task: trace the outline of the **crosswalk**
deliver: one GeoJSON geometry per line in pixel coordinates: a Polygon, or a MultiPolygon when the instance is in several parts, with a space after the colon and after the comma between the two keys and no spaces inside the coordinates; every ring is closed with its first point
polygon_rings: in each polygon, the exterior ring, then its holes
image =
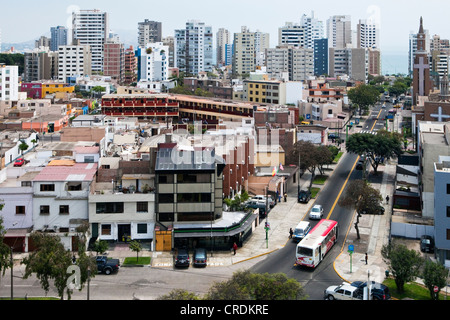
{"type": "Polygon", "coordinates": [[[366,130],[362,130],[358,133],[367,133],[375,135],[377,132],[376,131],[366,130]]]}

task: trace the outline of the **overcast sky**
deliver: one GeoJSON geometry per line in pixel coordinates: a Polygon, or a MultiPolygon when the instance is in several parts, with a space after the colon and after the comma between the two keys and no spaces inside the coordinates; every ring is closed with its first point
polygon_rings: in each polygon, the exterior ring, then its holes
{"type": "Polygon", "coordinates": [[[247,26],[252,32],[257,30],[270,33],[271,45],[275,46],[278,41],[278,28],[289,22],[298,23],[303,14],[310,15],[313,10],[316,17],[324,22],[332,15],[343,14],[351,16],[354,30],[359,19],[373,18],[379,22],[381,48],[383,52],[392,53],[407,54],[409,33],[418,31],[420,15],[424,20],[424,28],[429,30],[431,35],[437,34],[446,39],[450,39],[450,29],[447,22],[450,11],[450,1],[442,0],[429,0],[425,1],[411,0],[375,0],[371,1],[357,0],[273,0],[147,0],[88,0],[23,0],[4,3],[0,6],[2,13],[0,21],[2,43],[18,43],[36,39],[43,35],[49,35],[50,27],[60,25],[67,26],[72,8],[87,9],[99,9],[109,13],[111,30],[127,39],[134,33],[137,42],[137,23],[146,19],[162,22],[163,36],[173,35],[175,29],[183,28],[187,20],[200,20],[212,26],[214,35],[219,28],[227,28],[231,33],[240,32],[241,26],[247,26]]]}

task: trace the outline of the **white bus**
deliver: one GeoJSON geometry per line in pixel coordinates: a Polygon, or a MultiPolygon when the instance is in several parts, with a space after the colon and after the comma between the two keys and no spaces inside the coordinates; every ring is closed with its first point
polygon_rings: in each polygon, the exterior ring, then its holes
{"type": "Polygon", "coordinates": [[[326,254],[333,246],[337,242],[338,230],[338,224],[336,221],[325,219],[321,219],[316,225],[298,244],[296,248],[296,265],[301,265],[314,268],[321,262],[326,254]]]}

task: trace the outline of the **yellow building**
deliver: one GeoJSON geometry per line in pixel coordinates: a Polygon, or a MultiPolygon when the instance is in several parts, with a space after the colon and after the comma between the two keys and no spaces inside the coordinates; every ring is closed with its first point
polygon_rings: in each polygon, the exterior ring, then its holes
{"type": "Polygon", "coordinates": [[[50,82],[45,82],[47,83],[42,83],[42,90],[41,97],[45,97],[47,95],[57,93],[71,93],[75,92],[75,86],[68,86],[68,85],[64,83],[50,82]]]}

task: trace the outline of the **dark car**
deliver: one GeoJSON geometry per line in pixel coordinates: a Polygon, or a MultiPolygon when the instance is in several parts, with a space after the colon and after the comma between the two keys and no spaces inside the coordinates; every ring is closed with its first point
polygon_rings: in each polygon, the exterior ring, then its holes
{"type": "Polygon", "coordinates": [[[383,206],[379,205],[375,205],[373,206],[367,207],[360,210],[359,213],[362,214],[367,214],[382,215],[385,213],[385,209],[383,206]]]}
{"type": "Polygon", "coordinates": [[[176,254],[175,261],[175,267],[189,267],[190,263],[189,254],[187,250],[185,249],[178,249],[177,256],[176,254]]]}
{"type": "Polygon", "coordinates": [[[427,252],[431,253],[434,252],[434,238],[428,235],[422,235],[420,241],[420,250],[423,252],[427,252]]]}
{"type": "Polygon", "coordinates": [[[96,256],[96,260],[98,273],[103,273],[107,275],[109,275],[114,272],[117,272],[120,268],[120,263],[119,259],[113,259],[109,258],[106,256],[96,256]]]}
{"type": "Polygon", "coordinates": [[[196,248],[198,249],[195,249],[193,260],[193,265],[196,267],[206,267],[207,263],[207,253],[205,249],[201,248],[196,248]]]}
{"type": "Polygon", "coordinates": [[[364,160],[360,160],[362,159],[358,160],[358,161],[355,168],[357,169],[355,170],[363,170],[364,166],[364,160]]]}
{"type": "Polygon", "coordinates": [[[16,167],[21,167],[25,162],[24,158],[19,158],[17,159],[16,159],[13,166],[16,167]]]}
{"type": "Polygon", "coordinates": [[[303,203],[308,203],[311,198],[311,192],[308,190],[301,190],[298,194],[298,202],[303,203]]]}
{"type": "MultiPolygon", "coordinates": [[[[391,297],[390,292],[388,287],[380,283],[374,282],[376,281],[371,281],[371,289],[372,299],[375,300],[387,300],[391,299],[391,297]]],[[[352,286],[363,289],[367,286],[367,282],[359,281],[355,281],[351,283],[352,286]]]]}

